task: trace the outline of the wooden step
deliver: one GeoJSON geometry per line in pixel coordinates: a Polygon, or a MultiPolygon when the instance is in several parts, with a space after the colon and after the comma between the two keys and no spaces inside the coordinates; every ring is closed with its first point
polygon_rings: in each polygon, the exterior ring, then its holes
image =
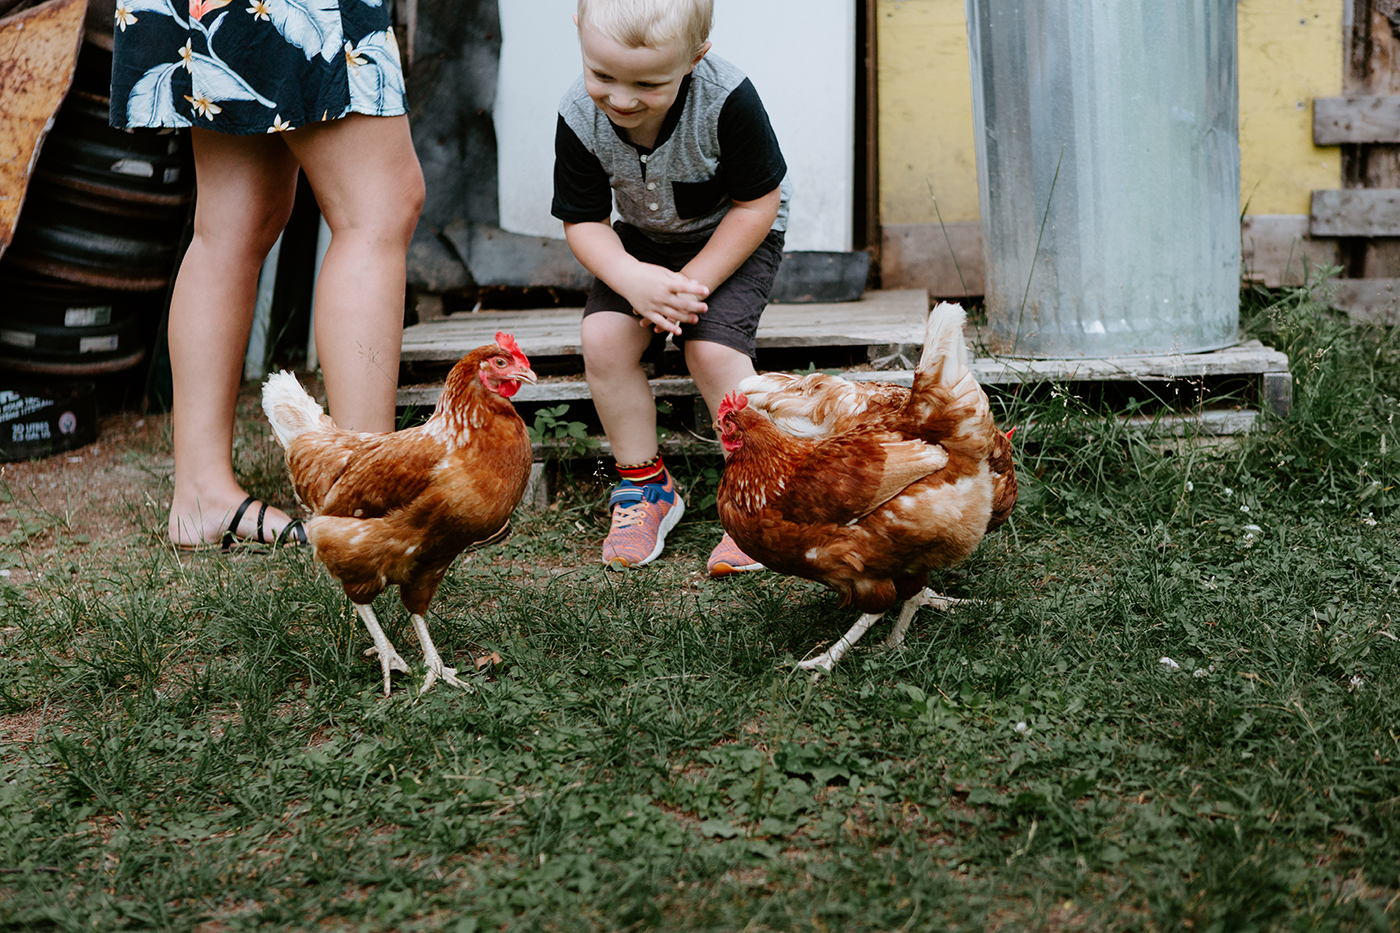
{"type": "MultiPolygon", "coordinates": [[[[928,311],[928,295],[922,288],[868,292],[860,301],[825,304],[772,304],[765,310],[756,337],[759,349],[791,347],[918,347],[923,341],[923,322],[928,311]]],[[[402,358],[403,362],[454,361],[476,347],[493,342],[496,331],[509,331],[529,357],[565,357],[582,355],[579,339],[582,309],[575,308],[510,311],[489,311],[456,314],[442,320],[412,326],[404,330],[402,358]]]]}
{"type": "MultiPolygon", "coordinates": [[[[1008,386],[1023,383],[1054,382],[1121,382],[1148,383],[1219,376],[1258,376],[1261,380],[1261,397],[1281,417],[1291,408],[1291,378],[1286,355],[1255,340],[1214,352],[1096,359],[1046,360],[980,357],[972,359],[971,368],[980,383],[991,386],[1008,386]]],[[[535,385],[524,385],[513,399],[517,404],[591,400],[587,382],[580,377],[546,377],[535,385]]],[[[697,389],[690,378],[674,376],[649,380],[654,396],[661,398],[697,396],[697,389]]],[[[398,394],[399,406],[432,407],[441,392],[441,384],[402,386],[398,394]]],[[[856,381],[886,381],[902,385],[912,385],[913,369],[886,370],[848,370],[842,375],[856,381]]]]}

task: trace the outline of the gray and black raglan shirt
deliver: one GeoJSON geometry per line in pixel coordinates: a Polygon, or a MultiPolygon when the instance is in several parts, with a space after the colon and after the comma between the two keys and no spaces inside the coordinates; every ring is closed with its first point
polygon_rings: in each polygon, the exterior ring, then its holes
{"type": "Polygon", "coordinates": [[[607,222],[612,213],[614,197],[620,218],[657,243],[707,240],[734,202],[754,200],[782,185],[782,203],[772,230],[786,231],[790,188],[786,180],[787,167],[767,114],[751,81],[740,70],[714,55],[707,55],[684,80],[652,150],[632,144],[587,95],[582,75],[561,101],[557,130],[552,215],[568,223],[607,222]]]}

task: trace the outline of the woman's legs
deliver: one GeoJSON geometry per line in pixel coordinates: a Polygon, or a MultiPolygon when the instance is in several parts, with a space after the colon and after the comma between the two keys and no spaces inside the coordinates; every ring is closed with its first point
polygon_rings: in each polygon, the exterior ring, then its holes
{"type": "Polygon", "coordinates": [[[341,119],[304,128],[282,137],[308,177],[332,236],[318,279],[314,317],[317,352],[321,361],[331,415],[341,428],[382,433],[393,430],[403,321],[407,250],[424,200],[424,182],[405,117],[374,117],[352,114],[341,119]]]}
{"type": "MultiPolygon", "coordinates": [[[[190,545],[218,541],[245,494],[234,476],[231,457],[234,412],[261,264],[291,214],[300,161],[333,234],[317,286],[316,331],[332,415],[342,427],[367,431],[393,430],[404,299],[406,253],[423,201],[423,180],[405,118],[352,116],[277,136],[232,136],[196,129],[193,134],[198,192],[194,238],[178,273],[172,303],[169,336],[174,386],[175,484],[168,531],[175,544],[190,545]]],[[[280,510],[268,509],[264,533],[275,536],[291,519],[280,510]]],[[[255,535],[259,510],[250,507],[235,530],[241,538],[255,535]]]]}
{"type": "MultiPolygon", "coordinates": [[[[235,406],[253,314],[258,275],[264,258],[292,213],[298,166],[287,149],[277,137],[230,136],[195,128],[192,133],[198,190],[193,239],[177,274],[169,319],[169,343],[173,378],[174,484],[168,530],[173,543],[189,546],[218,541],[236,509],[246,496],[232,472],[232,443],[235,406]]],[[[265,534],[277,534],[291,519],[281,510],[269,509],[265,519],[265,534]]],[[[258,508],[249,508],[240,521],[238,535],[252,538],[257,525],[258,508]]]]}

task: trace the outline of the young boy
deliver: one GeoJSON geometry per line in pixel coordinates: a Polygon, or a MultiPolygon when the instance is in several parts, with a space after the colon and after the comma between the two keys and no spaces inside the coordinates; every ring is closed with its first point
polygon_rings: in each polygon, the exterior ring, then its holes
{"type": "MultiPolygon", "coordinates": [[[[571,250],[597,280],[585,306],[581,335],[587,380],[622,479],[610,496],[612,523],[601,554],[610,569],[640,567],[657,557],[685,508],[657,448],[655,404],[640,360],[652,341],[671,334],[713,416],[725,394],[754,371],[755,331],[781,260],[787,216],[786,164],[754,85],[736,68],[708,52],[714,0],[580,0],[576,17],[585,71],[561,102],[556,139],[554,215],[562,220],[571,250]],[[609,226],[615,196],[620,222],[609,226]]],[[[762,569],[725,534],[707,561],[711,576],[762,569]]]]}

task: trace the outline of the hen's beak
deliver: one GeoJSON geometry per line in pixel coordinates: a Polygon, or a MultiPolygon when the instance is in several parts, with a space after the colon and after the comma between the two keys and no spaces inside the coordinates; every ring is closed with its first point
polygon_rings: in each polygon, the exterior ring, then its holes
{"type": "Polygon", "coordinates": [[[513,374],[512,378],[520,383],[537,384],[537,376],[533,370],[528,367],[513,374]]]}

